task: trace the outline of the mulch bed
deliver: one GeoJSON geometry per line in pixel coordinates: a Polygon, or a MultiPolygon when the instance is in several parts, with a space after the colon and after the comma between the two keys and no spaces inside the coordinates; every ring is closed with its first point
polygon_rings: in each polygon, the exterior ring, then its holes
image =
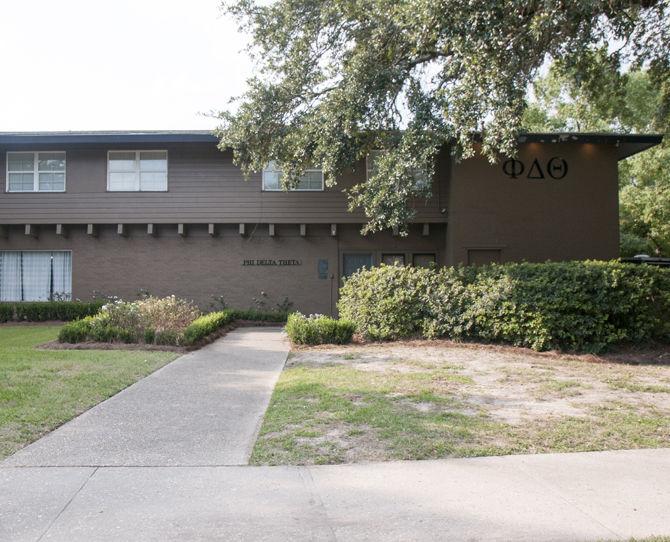
{"type": "Polygon", "coordinates": [[[670,344],[666,343],[651,342],[637,345],[627,344],[618,345],[609,349],[608,351],[597,354],[566,352],[555,350],[540,352],[528,348],[516,346],[442,339],[409,339],[385,342],[379,341],[367,341],[356,335],[352,343],[348,345],[334,345],[330,344],[309,346],[292,344],[292,350],[300,351],[341,348],[390,344],[414,348],[429,347],[452,347],[491,351],[504,353],[529,355],[552,358],[573,359],[593,363],[615,363],[635,365],[651,364],[658,365],[670,365],[670,344]]]}
{"type": "Polygon", "coordinates": [[[38,349],[53,350],[126,350],[159,351],[168,351],[184,353],[189,350],[185,347],[174,346],[166,345],[160,345],[140,343],[102,342],[63,343],[55,340],[37,346],[38,349]]]}

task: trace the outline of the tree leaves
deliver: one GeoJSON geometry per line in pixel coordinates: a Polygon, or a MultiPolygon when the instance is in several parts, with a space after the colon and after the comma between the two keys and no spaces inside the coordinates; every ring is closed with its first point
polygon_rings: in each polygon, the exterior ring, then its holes
{"type": "MultiPolygon", "coordinates": [[[[369,219],[366,232],[395,227],[402,231],[413,215],[411,203],[419,194],[411,172],[417,167],[430,170],[437,150],[448,143],[456,156],[471,156],[480,135],[482,152],[492,161],[515,152],[528,87],[547,58],[560,59],[574,78],[595,89],[609,78],[594,70],[594,66],[616,74],[621,63],[648,64],[653,76],[666,81],[670,24],[667,19],[668,0],[635,2],[619,0],[546,2],[507,0],[281,0],[271,1],[232,0],[223,6],[252,37],[251,50],[259,67],[237,109],[221,112],[220,146],[233,149],[236,162],[247,173],[261,170],[265,163],[275,159],[285,173],[288,187],[294,185],[303,171],[314,163],[322,164],[329,185],[333,185],[340,174],[375,148],[389,151],[377,174],[351,191],[350,205],[363,208],[369,219]],[[596,62],[605,42],[617,44],[622,50],[605,53],[607,62],[596,62]]],[[[670,100],[670,85],[663,90],[670,100]]]]}

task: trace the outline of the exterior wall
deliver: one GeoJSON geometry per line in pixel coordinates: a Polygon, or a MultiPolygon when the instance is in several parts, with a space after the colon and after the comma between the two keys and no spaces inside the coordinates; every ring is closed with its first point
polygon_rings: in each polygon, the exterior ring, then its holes
{"type": "MultiPolygon", "coordinates": [[[[50,145],[46,147],[0,147],[0,224],[167,223],[361,223],[364,219],[362,212],[348,212],[347,196],[341,191],[365,179],[365,162],[361,161],[339,180],[337,185],[322,192],[262,192],[261,175],[257,174],[245,181],[239,169],[232,162],[232,152],[220,152],[214,144],[191,144],[114,145],[104,146],[81,145],[77,146],[50,145]],[[107,154],[108,150],[143,149],[168,149],[168,192],[107,192],[107,154]],[[64,150],[66,154],[66,193],[6,193],[6,152],[13,150],[64,150]]],[[[446,177],[449,171],[449,159],[446,152],[439,163],[432,199],[415,202],[418,222],[445,222],[441,210],[446,208],[446,177]]]]}
{"type": "MultiPolygon", "coordinates": [[[[531,261],[587,259],[611,259],[619,256],[618,193],[618,177],[616,147],[603,145],[562,143],[558,144],[529,143],[520,147],[518,159],[525,164],[524,172],[515,179],[507,177],[502,168],[502,163],[491,165],[480,156],[454,165],[449,192],[447,263],[484,263],[491,260],[512,261],[526,260],[531,261]],[[562,157],[568,165],[567,173],[563,179],[551,179],[546,170],[547,162],[553,157],[562,157]],[[543,170],[544,179],[532,179],[526,178],[536,157],[543,170]]],[[[537,176],[536,170],[530,176],[537,176]]]]}
{"type": "Polygon", "coordinates": [[[84,225],[68,227],[66,238],[56,236],[54,226],[41,226],[36,238],[25,236],[21,226],[10,227],[7,239],[0,239],[0,250],[72,250],[73,298],[88,299],[96,295],[113,295],[128,299],[136,298],[141,289],[160,296],[173,294],[195,301],[204,308],[208,308],[214,297],[222,295],[229,306],[243,308],[254,306],[252,298],[261,298],[261,291],[266,292],[266,308],[273,308],[285,298],[294,303],[294,308],[309,313],[334,314],[338,289],[341,284],[340,274],[342,254],[348,251],[371,251],[377,264],[383,252],[405,253],[409,259],[413,253],[435,252],[439,263],[444,263],[445,227],[440,225],[432,226],[429,236],[422,236],[418,225],[408,238],[398,238],[388,234],[360,237],[358,225],[341,225],[336,236],[331,236],[328,225],[309,225],[306,238],[301,237],[297,224],[276,226],[275,237],[269,237],[267,226],[247,225],[248,236],[240,236],[236,225],[221,226],[215,236],[209,236],[206,225],[188,225],[185,238],[178,236],[175,223],[158,226],[157,237],[147,236],[145,226],[139,225],[129,228],[128,236],[118,236],[115,226],[101,226],[96,237],[87,236],[84,225]],[[301,265],[243,265],[244,260],[298,260],[301,265]],[[318,259],[328,259],[328,278],[319,278],[318,259]]]}
{"type": "Polygon", "coordinates": [[[377,264],[384,253],[403,253],[408,263],[414,254],[435,253],[438,265],[523,260],[609,259],[618,256],[618,195],[617,152],[616,146],[571,143],[521,145],[518,159],[525,171],[510,179],[500,164],[491,165],[481,156],[451,165],[447,150],[440,156],[431,199],[414,203],[418,213],[408,238],[394,237],[390,232],[360,236],[361,213],[348,213],[344,189],[365,178],[365,163],[358,163],[336,186],[323,192],[262,192],[260,174],[245,182],[229,153],[220,153],[213,144],[179,144],[143,146],[168,150],[168,193],[106,192],[107,150],[139,147],[135,145],[47,147],[67,152],[66,193],[5,193],[5,151],[22,149],[0,148],[0,224],[8,235],[0,238],[0,250],[72,250],[73,297],[87,299],[96,293],[132,299],[143,289],[157,295],[173,294],[193,300],[206,309],[215,296],[222,296],[231,307],[252,307],[254,298],[262,298],[270,309],[287,297],[302,312],[334,313],[345,252],[370,252],[377,264]],[[545,168],[552,157],[561,157],[569,167],[564,178],[552,179],[545,168]],[[244,265],[245,260],[287,261],[291,265],[244,265]],[[543,170],[544,179],[527,178],[535,159],[543,170]],[[37,237],[25,236],[23,224],[36,225],[37,237]],[[328,271],[324,279],[319,276],[319,260],[328,260],[328,271]],[[97,224],[98,236],[88,236],[84,224],[97,224]],[[147,236],[146,223],[156,223],[157,236],[147,236]],[[68,237],[57,237],[55,224],[64,224],[68,237]],[[176,223],[185,223],[186,236],[178,236],[176,223]],[[116,224],[125,224],[126,235],[118,236],[116,224]],[[216,224],[216,236],[208,235],[209,223],[216,224]],[[246,225],[246,236],[239,236],[239,223],[246,225]],[[300,236],[300,224],[307,224],[307,236],[300,236]],[[332,237],[329,224],[337,224],[337,235],[332,237]],[[275,224],[275,235],[270,238],[268,224],[275,224]],[[425,222],[430,224],[428,235],[422,235],[425,222]]]}

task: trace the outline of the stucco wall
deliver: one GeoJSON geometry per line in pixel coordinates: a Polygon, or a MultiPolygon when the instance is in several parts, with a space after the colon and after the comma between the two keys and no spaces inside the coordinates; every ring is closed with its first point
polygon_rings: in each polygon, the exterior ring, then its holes
{"type": "MultiPolygon", "coordinates": [[[[480,263],[500,255],[501,261],[527,260],[532,261],[586,259],[610,259],[618,256],[618,178],[616,150],[613,146],[585,144],[532,144],[521,145],[518,158],[524,165],[524,172],[515,178],[509,178],[503,170],[502,162],[492,165],[480,157],[470,159],[454,164],[450,182],[448,220],[448,263],[480,263]],[[568,167],[567,175],[559,179],[552,179],[547,170],[547,164],[552,157],[564,158],[568,167]],[[538,176],[537,169],[530,170],[536,158],[545,179],[529,178],[538,176]]],[[[560,171],[554,171],[555,176],[560,176],[560,171]]]]}

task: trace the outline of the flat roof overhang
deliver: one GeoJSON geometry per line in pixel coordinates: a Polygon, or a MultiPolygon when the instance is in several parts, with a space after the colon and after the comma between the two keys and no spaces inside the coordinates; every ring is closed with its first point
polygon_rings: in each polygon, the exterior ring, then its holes
{"type": "Polygon", "coordinates": [[[518,139],[520,143],[567,143],[605,145],[614,145],[617,149],[617,159],[621,160],[648,149],[661,143],[663,139],[663,135],[659,134],[629,134],[564,132],[566,133],[528,133],[520,134],[518,139]]]}
{"type": "Polygon", "coordinates": [[[0,132],[0,145],[33,145],[56,144],[115,144],[138,143],[218,143],[218,138],[210,131],[191,130],[193,131],[96,131],[86,132],[82,131],[60,132],[0,132]]]}
{"type": "MultiPolygon", "coordinates": [[[[210,131],[201,130],[179,131],[130,131],[123,131],[10,132],[0,132],[0,146],[68,144],[119,144],[194,143],[205,143],[218,144],[218,138],[210,131]]],[[[617,155],[618,161],[662,143],[663,135],[655,134],[578,133],[574,132],[554,133],[533,133],[521,133],[518,138],[519,143],[543,143],[550,144],[573,143],[584,143],[615,146],[618,150],[617,155]]]]}

